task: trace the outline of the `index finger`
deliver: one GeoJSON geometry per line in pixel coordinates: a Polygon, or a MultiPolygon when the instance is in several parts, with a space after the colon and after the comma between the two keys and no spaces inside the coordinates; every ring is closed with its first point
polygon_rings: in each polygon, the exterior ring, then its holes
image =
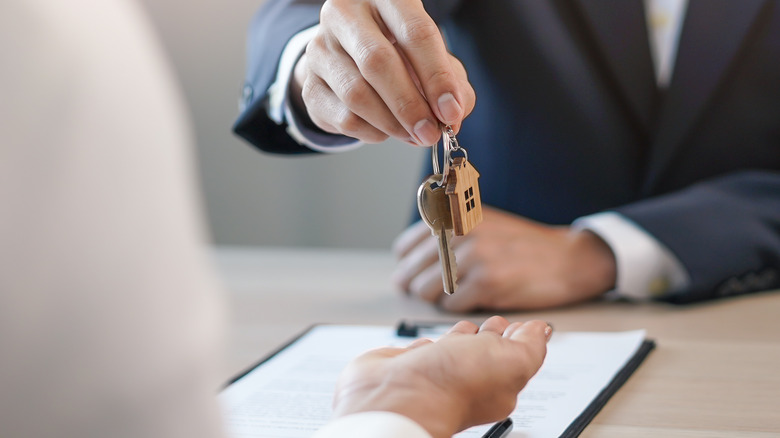
{"type": "Polygon", "coordinates": [[[456,334],[476,334],[479,330],[479,326],[478,326],[472,322],[464,320],[461,320],[450,328],[444,336],[456,334]]]}
{"type": "Polygon", "coordinates": [[[549,338],[549,325],[543,321],[536,320],[523,323],[513,323],[505,330],[504,337],[521,344],[522,348],[518,349],[524,360],[529,361],[534,373],[542,364],[546,355],[546,345],[549,338]]]}
{"type": "MultiPolygon", "coordinates": [[[[386,24],[385,16],[397,16],[401,10],[410,6],[403,0],[397,5],[383,3],[384,11],[375,10],[365,7],[341,8],[328,2],[324,4],[321,12],[322,20],[326,19],[343,50],[348,53],[363,78],[373,89],[396,119],[421,146],[436,144],[441,134],[439,123],[425,98],[415,82],[416,76],[407,66],[401,51],[396,44],[396,35],[404,32],[398,29],[392,29],[386,24]]],[[[418,3],[415,14],[420,14],[432,23],[434,23],[418,3]]],[[[347,105],[354,104],[361,98],[358,94],[346,98],[347,105]]]]}
{"type": "MultiPolygon", "coordinates": [[[[342,5],[345,1],[338,2],[334,0],[324,3],[321,12],[321,23],[328,23],[328,29],[336,38],[335,42],[345,51],[354,63],[361,76],[379,97],[382,103],[398,122],[420,146],[431,145],[437,142],[441,134],[439,123],[422,93],[415,83],[414,71],[409,70],[399,49],[395,44],[395,35],[398,29],[389,29],[379,11],[362,3],[342,5]]],[[[346,83],[345,88],[356,92],[345,94],[344,101],[348,107],[359,106],[363,96],[353,84],[346,83]]],[[[397,14],[392,7],[385,5],[386,9],[385,14],[392,15],[397,14]]],[[[346,80],[337,74],[334,79],[338,82],[346,80]]],[[[409,7],[400,3],[399,8],[409,7]]]]}
{"type": "Polygon", "coordinates": [[[377,0],[376,5],[382,17],[401,50],[412,66],[422,88],[426,99],[431,109],[439,120],[446,124],[458,124],[464,116],[463,97],[442,36],[436,24],[425,10],[421,1],[417,0],[377,0]]]}

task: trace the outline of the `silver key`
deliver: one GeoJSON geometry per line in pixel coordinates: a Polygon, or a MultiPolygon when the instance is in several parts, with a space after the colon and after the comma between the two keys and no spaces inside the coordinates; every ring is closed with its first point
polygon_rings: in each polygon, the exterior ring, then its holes
{"type": "Polygon", "coordinates": [[[445,293],[449,295],[455,292],[457,285],[456,281],[457,267],[450,243],[453,236],[453,227],[449,201],[444,188],[441,184],[442,174],[429,176],[419,188],[417,193],[418,207],[421,217],[431,230],[433,235],[437,238],[440,262],[442,267],[442,278],[445,293]]]}

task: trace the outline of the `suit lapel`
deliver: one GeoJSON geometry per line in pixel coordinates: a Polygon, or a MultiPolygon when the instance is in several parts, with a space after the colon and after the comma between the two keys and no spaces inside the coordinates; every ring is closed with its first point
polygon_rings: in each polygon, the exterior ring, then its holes
{"type": "Polygon", "coordinates": [[[616,83],[618,90],[632,114],[638,121],[645,132],[651,124],[656,96],[656,90],[653,66],[650,50],[643,4],[643,0],[623,0],[617,1],[595,0],[575,0],[574,4],[579,6],[585,26],[589,28],[602,61],[607,67],[608,80],[616,83]]]}
{"type": "Polygon", "coordinates": [[[716,91],[730,65],[745,42],[745,38],[766,0],[690,0],[680,39],[673,76],[659,115],[657,127],[650,151],[647,177],[643,188],[646,193],[652,191],[687,133],[700,117],[702,112],[716,91]]]}

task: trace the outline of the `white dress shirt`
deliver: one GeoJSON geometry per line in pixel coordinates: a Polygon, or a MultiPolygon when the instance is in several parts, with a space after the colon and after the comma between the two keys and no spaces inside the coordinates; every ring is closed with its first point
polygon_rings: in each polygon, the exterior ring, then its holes
{"type": "MultiPolygon", "coordinates": [[[[688,272],[673,253],[644,229],[616,212],[606,212],[579,218],[574,223],[574,230],[589,230],[602,238],[611,248],[616,258],[617,272],[615,295],[637,300],[644,300],[663,295],[672,291],[684,289],[690,282],[688,272]]],[[[298,142],[316,151],[330,153],[342,152],[362,146],[361,141],[341,137],[336,144],[304,126],[291,109],[290,101],[287,97],[294,64],[318,29],[316,25],[299,33],[290,40],[284,50],[275,81],[269,89],[269,116],[279,124],[286,122],[288,133],[298,142]]],[[[659,88],[666,88],[671,80],[680,35],[688,0],[644,0],[649,42],[654,63],[656,80],[659,88]]]]}
{"type": "Polygon", "coordinates": [[[654,63],[657,85],[663,89],[668,88],[674,68],[679,40],[687,8],[688,0],[645,0],[644,4],[647,23],[649,42],[654,63]]]}
{"type": "Polygon", "coordinates": [[[349,437],[372,438],[431,438],[430,434],[414,421],[402,415],[388,412],[365,412],[341,417],[333,420],[327,425],[319,430],[312,438],[342,438],[349,437]]]}

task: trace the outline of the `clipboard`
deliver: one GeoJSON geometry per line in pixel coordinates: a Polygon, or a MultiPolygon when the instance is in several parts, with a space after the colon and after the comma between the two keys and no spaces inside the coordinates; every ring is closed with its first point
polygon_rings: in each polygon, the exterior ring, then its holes
{"type": "MultiPolygon", "coordinates": [[[[241,415],[254,415],[241,407],[249,399],[257,407],[257,400],[246,393],[261,394],[264,390],[263,373],[270,373],[272,368],[281,368],[277,362],[289,361],[291,357],[316,347],[308,344],[317,343],[338,342],[345,343],[343,336],[347,339],[360,339],[365,342],[377,333],[376,340],[395,339],[398,345],[405,345],[418,336],[437,337],[453,324],[435,323],[413,323],[402,321],[396,327],[384,326],[357,326],[322,324],[312,325],[275,350],[228,381],[219,395],[228,428],[235,432],[235,436],[248,437],[274,436],[272,432],[264,436],[263,427],[301,428],[301,437],[307,437],[316,429],[327,422],[327,418],[319,418],[319,422],[301,418],[291,417],[288,424],[267,426],[262,421],[248,420],[241,415]],[[257,424],[258,435],[252,434],[249,423],[257,424]]],[[[569,421],[552,434],[545,432],[544,437],[557,436],[564,438],[577,437],[641,364],[656,345],[654,341],[645,338],[643,331],[610,333],[585,333],[579,332],[555,333],[548,347],[548,360],[552,356],[556,345],[576,345],[576,339],[585,339],[598,344],[602,341],[606,349],[613,338],[630,337],[633,346],[624,346],[624,359],[614,370],[610,369],[602,387],[589,393],[587,402],[573,412],[569,421]],[[555,343],[555,338],[574,337],[573,340],[555,343]]],[[[513,427],[525,436],[535,436],[527,431],[528,424],[522,416],[517,417],[517,409],[511,418],[459,434],[455,437],[496,438],[511,437],[510,432],[513,427]]],[[[546,360],[542,370],[521,393],[518,402],[519,409],[526,390],[539,391],[532,385],[548,364],[546,360]]],[[[358,347],[348,353],[357,352],[344,359],[345,363],[365,350],[388,344],[383,343],[365,348],[358,347]]],[[[327,401],[328,409],[330,397],[327,401]]]]}

